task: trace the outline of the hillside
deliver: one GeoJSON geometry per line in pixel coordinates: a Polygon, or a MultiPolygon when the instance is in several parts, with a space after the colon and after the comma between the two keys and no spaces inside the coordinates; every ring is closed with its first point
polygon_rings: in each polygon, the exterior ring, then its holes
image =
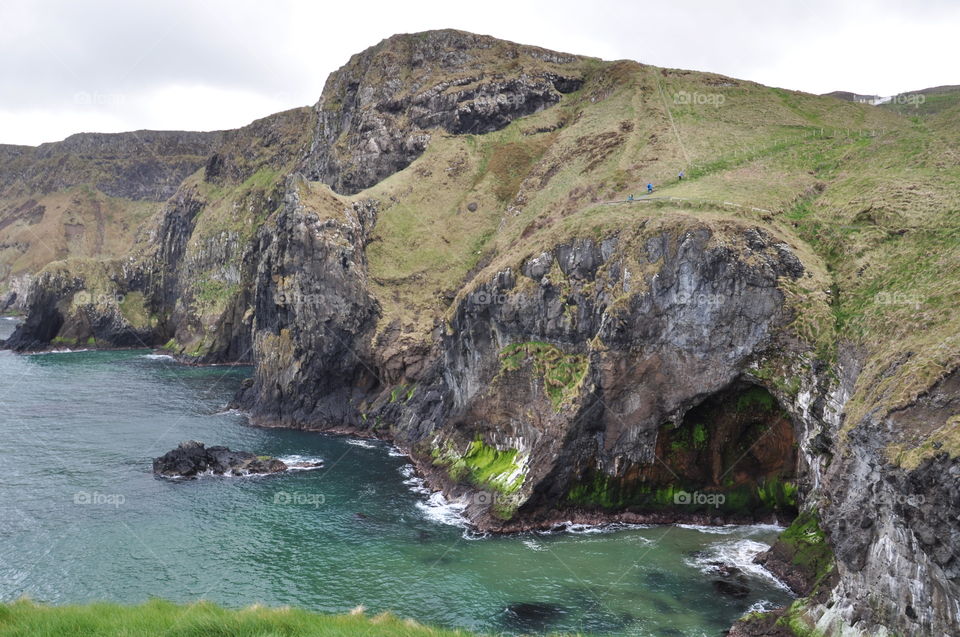
{"type": "Polygon", "coordinates": [[[910,118],[891,109],[779,89],[712,74],[574,56],[451,30],[395,36],[357,55],[330,77],[315,108],[284,112],[222,135],[209,156],[143,224],[133,249],[112,259],[69,259],[48,264],[35,276],[25,323],[6,345],[21,351],[66,345],[164,347],[186,360],[203,363],[252,362],[256,371],[236,400],[256,423],[388,437],[410,454],[432,485],[464,500],[476,526],[499,532],[545,527],[561,519],[707,523],[800,518],[768,558],[771,569],[803,574],[802,599],[778,620],[801,634],[932,634],[957,624],[960,573],[956,475],[960,472],[957,299],[960,286],[960,132],[955,105],[910,118]],[[684,505],[678,493],[724,494],[718,511],[684,505]]]}
{"type": "Polygon", "coordinates": [[[141,224],[157,212],[161,203],[172,195],[187,176],[202,166],[221,137],[221,133],[138,131],[118,134],[76,134],[60,142],[43,144],[37,147],[0,145],[0,311],[24,307],[24,296],[30,276],[49,263],[71,257],[119,257],[127,252],[141,224]]]}

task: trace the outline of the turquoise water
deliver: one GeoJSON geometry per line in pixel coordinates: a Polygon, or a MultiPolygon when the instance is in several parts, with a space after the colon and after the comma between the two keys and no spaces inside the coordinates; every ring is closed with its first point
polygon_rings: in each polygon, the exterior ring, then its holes
{"type": "Polygon", "coordinates": [[[488,632],[574,631],[634,635],[717,635],[748,608],[788,602],[788,594],[760,570],[745,572],[750,595],[736,600],[716,593],[705,563],[719,558],[744,563],[777,534],[772,527],[721,528],[710,531],[670,526],[477,538],[457,525],[457,511],[419,488],[406,459],[386,445],[312,433],[249,427],[242,415],[222,410],[250,368],[190,368],[144,351],[66,353],[22,356],[0,351],[0,599],[8,601],[24,595],[53,604],[106,600],[135,603],[155,595],[182,602],[205,598],[233,607],[256,603],[299,606],[318,611],[343,612],[361,604],[371,612],[388,611],[427,622],[488,632]],[[152,477],[150,459],[191,438],[265,454],[324,458],[325,469],[267,477],[216,478],[177,483],[152,477]]]}

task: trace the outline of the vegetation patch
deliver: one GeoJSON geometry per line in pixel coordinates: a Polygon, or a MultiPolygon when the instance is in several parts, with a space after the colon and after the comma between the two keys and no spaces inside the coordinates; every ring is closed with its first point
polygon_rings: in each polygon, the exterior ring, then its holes
{"type": "Polygon", "coordinates": [[[569,489],[565,498],[567,503],[574,506],[609,511],[633,510],[638,512],[663,511],[732,515],[751,515],[796,509],[796,486],[791,482],[772,479],[757,485],[746,484],[726,486],[722,488],[707,488],[692,482],[681,484],[665,484],[628,477],[612,476],[592,470],[587,476],[574,483],[569,489]]]}
{"type": "Polygon", "coordinates": [[[820,526],[817,514],[810,512],[805,512],[800,514],[778,539],[792,554],[792,563],[810,573],[814,582],[820,582],[830,573],[834,566],[834,558],[833,553],[820,526]]]}
{"type": "Polygon", "coordinates": [[[97,603],[87,605],[47,606],[24,600],[0,606],[0,637],[115,637],[119,635],[142,637],[313,637],[320,635],[331,637],[352,637],[356,635],[376,635],[386,637],[466,637],[467,632],[434,628],[386,614],[367,617],[361,611],[345,615],[322,615],[288,607],[268,608],[257,605],[238,610],[226,609],[206,601],[183,605],[155,599],[137,606],[97,603]]]}
{"type": "Polygon", "coordinates": [[[530,141],[526,140],[507,143],[494,148],[487,165],[489,170],[496,179],[496,183],[493,189],[496,197],[502,203],[507,203],[515,197],[522,182],[530,171],[532,165],[538,160],[545,150],[545,140],[530,141]]]}
{"type": "Polygon", "coordinates": [[[500,374],[519,370],[525,363],[530,362],[538,376],[543,379],[544,387],[555,409],[559,411],[563,404],[571,400],[576,396],[579,385],[585,375],[588,365],[587,356],[578,354],[567,354],[554,345],[541,342],[528,342],[509,345],[501,350],[499,355],[501,363],[500,374]]]}
{"type": "Polygon", "coordinates": [[[892,462],[905,469],[910,470],[916,469],[926,459],[940,453],[946,453],[951,457],[960,456],[960,415],[952,415],[941,426],[936,428],[924,439],[913,447],[908,448],[904,445],[891,445],[888,454],[892,462]]]}
{"type": "Polygon", "coordinates": [[[134,328],[145,328],[150,326],[155,323],[147,309],[145,303],[145,299],[142,292],[137,291],[126,293],[118,303],[120,313],[127,322],[134,328]]]}
{"type": "Polygon", "coordinates": [[[736,409],[739,413],[751,410],[768,411],[773,411],[776,407],[776,401],[772,395],[764,389],[757,387],[752,387],[741,392],[737,398],[736,409]]]}
{"type": "Polygon", "coordinates": [[[518,449],[500,450],[483,442],[478,435],[461,456],[449,443],[444,449],[434,448],[432,454],[434,464],[446,467],[449,475],[456,480],[462,480],[479,487],[488,488],[505,495],[514,494],[522,485],[525,477],[523,463],[518,449]]]}
{"type": "Polygon", "coordinates": [[[201,315],[218,314],[224,310],[227,304],[235,295],[239,289],[239,285],[215,279],[202,279],[195,284],[195,310],[201,315]]]}

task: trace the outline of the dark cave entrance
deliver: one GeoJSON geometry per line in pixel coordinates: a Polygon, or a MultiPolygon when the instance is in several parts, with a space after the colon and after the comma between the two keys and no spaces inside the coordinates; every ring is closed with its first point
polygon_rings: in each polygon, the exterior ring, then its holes
{"type": "Polygon", "coordinates": [[[797,511],[796,485],[798,453],[792,421],[775,397],[762,387],[740,382],[710,396],[688,412],[679,423],[666,422],[658,430],[654,463],[628,465],[617,477],[590,469],[568,491],[567,503],[584,508],[646,512],[718,515],[763,519],[773,516],[791,518],[797,511]]]}

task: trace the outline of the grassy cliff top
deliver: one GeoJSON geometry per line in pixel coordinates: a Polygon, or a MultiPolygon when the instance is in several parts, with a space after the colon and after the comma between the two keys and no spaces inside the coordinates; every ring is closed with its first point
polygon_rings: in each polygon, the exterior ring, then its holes
{"type": "Polygon", "coordinates": [[[134,637],[271,637],[279,635],[290,637],[322,636],[327,637],[379,636],[390,637],[453,637],[469,635],[461,631],[437,629],[387,614],[368,617],[359,612],[346,615],[323,615],[290,608],[269,608],[254,606],[239,610],[229,610],[207,602],[178,605],[158,599],[138,606],[125,606],[103,603],[74,606],[47,606],[21,601],[0,606],[0,637],[115,637],[119,635],[134,637]]]}

